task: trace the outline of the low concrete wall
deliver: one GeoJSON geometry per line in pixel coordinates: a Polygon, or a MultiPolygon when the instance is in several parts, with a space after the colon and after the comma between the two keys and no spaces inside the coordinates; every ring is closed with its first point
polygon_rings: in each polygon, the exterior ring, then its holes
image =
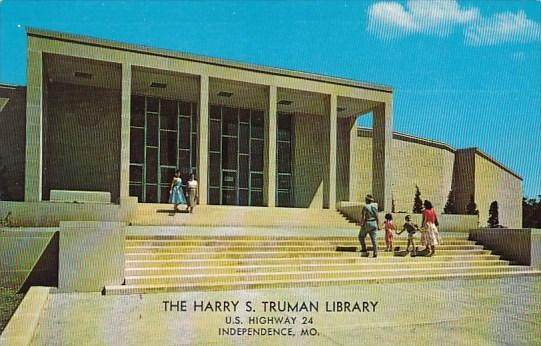
{"type": "Polygon", "coordinates": [[[36,226],[45,227],[57,227],[61,221],[109,221],[128,222],[132,219],[136,212],[137,206],[137,197],[131,197],[121,202],[121,205],[106,204],[100,203],[64,203],[44,201],[40,202],[12,202],[0,201],[0,217],[4,217],[8,212],[12,212],[12,220],[15,226],[26,227],[32,227],[36,226]]]}
{"type": "Polygon", "coordinates": [[[19,290],[25,285],[25,292],[30,285],[53,286],[57,286],[58,258],[58,240],[56,235],[57,229],[53,228],[34,228],[10,229],[0,229],[0,286],[19,290]]]}
{"type": "Polygon", "coordinates": [[[43,310],[48,299],[50,288],[46,287],[32,287],[28,292],[12,317],[0,337],[0,345],[19,346],[23,346],[30,345],[41,316],[43,310]]]}
{"type": "MultiPolygon", "coordinates": [[[[439,228],[438,226],[439,231],[448,232],[467,232],[470,230],[478,228],[478,217],[475,215],[462,215],[438,214],[439,228]]],[[[337,209],[352,220],[359,222],[363,204],[356,202],[339,202],[337,205],[337,209]]],[[[404,224],[406,215],[411,215],[412,221],[420,226],[422,221],[422,214],[393,213],[393,220],[394,224],[400,226],[404,224]]],[[[379,212],[380,222],[384,221],[385,212],[379,212]]]]}
{"type": "Polygon", "coordinates": [[[505,259],[521,265],[528,265],[541,270],[541,229],[491,229],[487,228],[485,229],[478,229],[470,231],[470,239],[477,241],[505,259]]]}
{"type": "Polygon", "coordinates": [[[119,285],[123,283],[125,258],[124,254],[125,234],[125,223],[115,222],[85,222],[60,222],[59,256],[59,270],[58,289],[63,292],[82,292],[101,291],[105,285],[119,285]]]}

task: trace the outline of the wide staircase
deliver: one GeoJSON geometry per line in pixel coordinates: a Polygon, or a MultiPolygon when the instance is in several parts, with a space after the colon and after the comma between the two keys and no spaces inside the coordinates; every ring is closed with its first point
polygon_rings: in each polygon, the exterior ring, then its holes
{"type": "MultiPolygon", "coordinates": [[[[442,233],[442,242],[433,257],[400,257],[391,252],[384,252],[383,238],[380,234],[379,254],[377,258],[361,257],[358,248],[355,229],[350,227],[352,236],[338,235],[325,235],[325,229],[304,229],[304,234],[283,235],[279,228],[260,229],[260,234],[235,235],[234,229],[230,235],[182,234],[187,232],[158,233],[150,234],[127,232],[126,249],[125,284],[105,287],[104,294],[128,294],[158,292],[221,290],[231,290],[261,288],[329,286],[424,280],[470,278],[490,278],[541,274],[529,267],[514,265],[467,239],[468,235],[463,233],[442,233]]],[[[395,246],[406,247],[405,237],[395,240],[395,246]]]]}

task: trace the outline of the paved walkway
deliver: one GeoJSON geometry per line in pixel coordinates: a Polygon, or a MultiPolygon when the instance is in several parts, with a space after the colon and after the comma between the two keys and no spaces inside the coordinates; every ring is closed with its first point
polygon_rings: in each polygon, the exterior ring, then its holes
{"type": "Polygon", "coordinates": [[[102,296],[98,294],[52,294],[33,340],[33,345],[182,345],[186,344],[205,345],[290,345],[480,345],[541,345],[541,277],[521,277],[505,279],[434,281],[421,283],[374,284],[359,286],[214,292],[174,293],[121,296],[102,296]],[[244,328],[275,327],[284,332],[290,327],[295,336],[219,336],[219,328],[244,328]],[[264,301],[285,301],[291,304],[306,302],[319,303],[319,312],[263,313],[264,301]],[[326,301],[361,301],[378,302],[374,312],[325,312],[326,301]],[[239,301],[238,312],[193,312],[194,302],[239,301]],[[249,317],[281,317],[295,317],[295,325],[281,324],[268,325],[249,324],[249,317]],[[164,301],[186,301],[187,312],[164,311],[164,301]],[[239,317],[242,325],[226,324],[226,317],[239,317]],[[301,336],[301,329],[306,328],[314,332],[317,336],[301,336]],[[245,306],[250,300],[257,312],[245,312],[245,306]]]}

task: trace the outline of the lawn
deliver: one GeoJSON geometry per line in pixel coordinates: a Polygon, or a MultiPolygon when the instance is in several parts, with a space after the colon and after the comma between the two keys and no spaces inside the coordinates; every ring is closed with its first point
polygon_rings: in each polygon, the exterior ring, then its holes
{"type": "Polygon", "coordinates": [[[24,297],[24,293],[17,293],[17,290],[13,289],[0,287],[0,333],[4,330],[11,317],[24,297]]]}

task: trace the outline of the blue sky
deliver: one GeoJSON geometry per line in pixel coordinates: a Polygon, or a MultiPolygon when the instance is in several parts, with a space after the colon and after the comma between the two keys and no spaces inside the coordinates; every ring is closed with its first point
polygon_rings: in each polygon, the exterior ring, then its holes
{"type": "Polygon", "coordinates": [[[160,2],[104,1],[28,1],[0,0],[0,82],[26,85],[26,50],[25,26],[36,27],[259,64],[331,75],[389,85],[394,88],[394,130],[447,143],[456,148],[478,147],[523,177],[525,194],[532,197],[541,193],[541,0],[417,1],[219,1],[215,2],[165,1],[160,2]]]}

